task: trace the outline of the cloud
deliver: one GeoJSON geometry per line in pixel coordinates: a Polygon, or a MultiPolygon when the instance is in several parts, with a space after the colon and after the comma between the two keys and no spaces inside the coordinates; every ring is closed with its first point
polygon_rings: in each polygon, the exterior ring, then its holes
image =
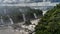
{"type": "Polygon", "coordinates": [[[3,3],[9,2],[9,3],[13,2],[9,0],[4,0],[3,3]]]}
{"type": "MultiPolygon", "coordinates": [[[[17,0],[4,0],[4,2],[10,2],[19,1],[17,0]]],[[[20,1],[26,1],[24,0],[19,0],[20,1]]]]}
{"type": "Polygon", "coordinates": [[[4,0],[3,3],[11,3],[17,1],[15,0],[4,0]]]}
{"type": "Polygon", "coordinates": [[[30,0],[0,0],[0,2],[4,3],[8,3],[17,2],[30,2],[30,0]]]}

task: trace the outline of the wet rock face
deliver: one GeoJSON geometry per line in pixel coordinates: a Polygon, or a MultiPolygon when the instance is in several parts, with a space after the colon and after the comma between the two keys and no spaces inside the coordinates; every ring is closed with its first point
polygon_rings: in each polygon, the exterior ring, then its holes
{"type": "Polygon", "coordinates": [[[9,23],[13,24],[13,22],[16,23],[25,21],[30,20],[36,19],[40,17],[41,15],[42,17],[42,11],[37,9],[33,9],[29,7],[21,7],[11,6],[13,7],[9,6],[10,7],[6,6],[2,6],[4,7],[0,7],[0,15],[0,19],[2,19],[2,23],[3,22],[6,23],[4,22],[11,24],[9,23]],[[1,15],[3,17],[1,18],[1,15]]]}

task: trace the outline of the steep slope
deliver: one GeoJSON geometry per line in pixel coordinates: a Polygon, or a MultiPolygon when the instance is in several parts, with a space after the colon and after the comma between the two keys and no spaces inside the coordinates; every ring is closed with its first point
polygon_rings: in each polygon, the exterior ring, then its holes
{"type": "Polygon", "coordinates": [[[34,17],[34,13],[36,13],[37,17],[41,18],[39,17],[42,16],[42,11],[38,9],[33,9],[29,7],[22,7],[10,6],[0,6],[0,20],[2,15],[3,20],[7,20],[6,19],[8,20],[8,16],[6,15],[9,15],[12,19],[14,22],[15,23],[17,23],[23,21],[23,15],[21,14],[25,14],[25,18],[28,20],[29,19],[36,19],[34,17]]]}
{"type": "Polygon", "coordinates": [[[37,29],[35,31],[37,32],[34,34],[60,34],[60,4],[56,6],[52,9],[47,11],[47,12],[42,18],[38,24],[35,29],[37,29]]]}

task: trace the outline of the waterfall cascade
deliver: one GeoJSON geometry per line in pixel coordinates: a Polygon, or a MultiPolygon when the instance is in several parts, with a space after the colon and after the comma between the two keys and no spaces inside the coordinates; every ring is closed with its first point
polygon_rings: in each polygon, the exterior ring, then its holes
{"type": "MultiPolygon", "coordinates": [[[[9,15],[7,15],[9,19],[11,24],[13,24],[13,20],[11,19],[9,15]]],[[[4,14],[6,14],[7,9],[4,9],[4,14]]]]}
{"type": "Polygon", "coordinates": [[[11,22],[11,24],[14,24],[12,19],[10,18],[9,18],[11,22]]]}
{"type": "MultiPolygon", "coordinates": [[[[0,24],[3,25],[8,25],[8,21],[7,24],[5,23],[3,17],[2,19],[2,15],[0,21],[1,19],[1,23],[0,24]]],[[[12,18],[11,19],[8,15],[8,17],[10,21],[9,23],[12,25],[13,23],[14,25],[12,18]]]]}
{"type": "Polygon", "coordinates": [[[12,24],[14,24],[12,18],[9,17],[9,14],[8,16],[11,23],[12,24]]]}
{"type": "Polygon", "coordinates": [[[46,0],[43,0],[44,3],[46,0]]]}
{"type": "Polygon", "coordinates": [[[23,17],[24,23],[26,21],[25,14],[21,14],[23,15],[23,17]]]}
{"type": "Polygon", "coordinates": [[[34,17],[37,18],[36,12],[35,14],[34,12],[34,17]]]}
{"type": "Polygon", "coordinates": [[[4,23],[1,15],[1,24],[5,24],[4,23]]]}

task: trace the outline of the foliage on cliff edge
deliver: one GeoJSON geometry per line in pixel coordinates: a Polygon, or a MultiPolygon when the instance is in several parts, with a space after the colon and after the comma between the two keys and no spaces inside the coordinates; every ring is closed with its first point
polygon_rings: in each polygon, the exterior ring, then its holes
{"type": "Polygon", "coordinates": [[[43,16],[38,24],[35,28],[36,30],[35,31],[36,33],[34,34],[60,34],[60,4],[56,6],[52,9],[47,11],[45,15],[43,16]]]}

